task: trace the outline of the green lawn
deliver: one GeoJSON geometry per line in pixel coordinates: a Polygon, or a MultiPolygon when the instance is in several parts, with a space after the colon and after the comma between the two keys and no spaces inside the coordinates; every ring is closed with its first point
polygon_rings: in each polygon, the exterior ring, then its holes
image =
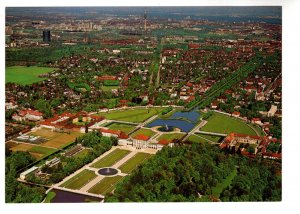
{"type": "Polygon", "coordinates": [[[48,148],[40,146],[36,146],[31,148],[27,151],[30,152],[37,153],[45,155],[49,155],[54,152],[57,151],[56,149],[48,148]]]}
{"type": "Polygon", "coordinates": [[[201,138],[196,135],[193,134],[189,136],[187,140],[192,142],[199,143],[203,143],[207,142],[205,139],[201,138]]]}
{"type": "Polygon", "coordinates": [[[140,129],[135,132],[131,134],[131,136],[135,136],[141,134],[145,135],[149,137],[151,137],[155,135],[156,133],[153,131],[149,129],[146,129],[142,128],[140,129]]]}
{"type": "Polygon", "coordinates": [[[235,168],[223,181],[222,183],[218,183],[215,187],[212,188],[212,195],[217,198],[219,198],[221,193],[223,192],[223,190],[229,186],[234,178],[237,174],[237,169],[235,168]]]}
{"type": "Polygon", "coordinates": [[[223,137],[209,135],[203,134],[196,134],[196,135],[204,138],[212,141],[218,143],[218,141],[223,137]]]}
{"type": "Polygon", "coordinates": [[[53,68],[44,67],[30,66],[32,67],[18,66],[14,66],[10,67],[6,67],[5,76],[5,81],[6,83],[9,82],[17,83],[23,85],[29,85],[33,83],[41,81],[47,79],[45,78],[39,78],[38,75],[50,72],[54,70],[53,68]]]}
{"type": "Polygon", "coordinates": [[[118,123],[112,122],[114,123],[111,123],[108,125],[106,127],[112,130],[119,130],[125,132],[127,134],[134,130],[135,128],[135,126],[133,125],[126,124],[122,123],[118,123]]]}
{"type": "Polygon", "coordinates": [[[79,189],[92,180],[97,176],[94,171],[88,170],[86,169],[84,170],[75,176],[71,178],[61,185],[61,187],[63,187],[71,189],[79,189]]]}
{"type": "Polygon", "coordinates": [[[46,195],[46,197],[44,203],[51,203],[52,199],[54,199],[56,195],[56,193],[51,191],[46,195]]]}
{"type": "Polygon", "coordinates": [[[150,109],[142,108],[135,108],[137,109],[133,109],[121,110],[113,111],[102,113],[96,114],[102,116],[103,116],[107,119],[111,120],[115,120],[131,122],[136,122],[134,123],[142,122],[155,115],[161,112],[164,108],[148,108],[150,109]]]}
{"type": "Polygon", "coordinates": [[[84,149],[75,155],[73,156],[76,158],[82,158],[86,156],[89,152],[90,151],[92,150],[89,149],[84,149]]]}
{"type": "Polygon", "coordinates": [[[121,181],[123,177],[121,176],[115,176],[113,177],[107,177],[103,178],[100,182],[95,185],[90,189],[89,188],[88,192],[96,194],[100,194],[104,195],[111,192],[115,187],[117,183],[121,181]]]}
{"type": "Polygon", "coordinates": [[[120,87],[118,86],[102,86],[101,89],[106,92],[109,91],[111,91],[113,89],[117,89],[120,87]]]}
{"type": "Polygon", "coordinates": [[[127,173],[127,174],[131,172],[140,164],[144,161],[151,157],[151,154],[147,153],[145,153],[139,152],[119,167],[122,173],[127,173]]]}
{"type": "Polygon", "coordinates": [[[179,139],[183,136],[185,135],[181,133],[172,133],[170,134],[164,134],[160,136],[157,140],[159,141],[163,139],[166,139],[171,141],[171,140],[175,139],[179,139]]]}
{"type": "Polygon", "coordinates": [[[118,149],[118,148],[116,149],[104,157],[102,158],[92,165],[91,166],[91,167],[98,168],[108,167],[113,165],[130,153],[130,151],[126,150],[118,149]]]}
{"type": "Polygon", "coordinates": [[[222,133],[230,133],[232,132],[245,134],[252,135],[256,135],[256,132],[245,123],[244,121],[234,118],[218,113],[214,112],[214,114],[208,119],[208,123],[203,127],[202,126],[201,131],[213,132],[222,133]]]}

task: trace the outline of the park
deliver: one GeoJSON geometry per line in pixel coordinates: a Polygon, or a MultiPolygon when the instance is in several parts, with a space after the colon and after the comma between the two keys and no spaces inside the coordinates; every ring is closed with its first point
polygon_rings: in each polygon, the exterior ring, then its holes
{"type": "Polygon", "coordinates": [[[87,194],[90,193],[95,194],[99,194],[104,196],[114,190],[115,186],[126,176],[131,173],[141,164],[150,158],[154,153],[140,152],[134,149],[130,148],[125,148],[118,146],[108,151],[97,158],[91,163],[85,166],[59,183],[54,185],[54,188],[60,189],[62,188],[69,191],[79,191],[83,194],[87,194]],[[114,170],[113,166],[117,166],[116,168],[116,172],[112,175],[99,174],[99,170],[109,167],[114,170]]]}
{"type": "MultiPolygon", "coordinates": [[[[165,119],[157,119],[166,107],[150,108],[140,107],[132,109],[117,109],[99,113],[97,114],[105,117],[105,121],[100,121],[100,127],[123,132],[129,135],[128,144],[114,146],[94,159],[75,171],[53,186],[54,189],[87,195],[97,195],[100,197],[105,197],[115,189],[117,184],[123,181],[124,177],[134,173],[138,166],[150,159],[158,150],[151,147],[146,147],[142,149],[136,148],[132,142],[136,137],[142,135],[148,137],[149,141],[158,143],[164,141],[171,142],[177,139],[202,144],[208,143],[213,144],[220,144],[223,140],[226,134],[233,132],[251,135],[256,135],[256,130],[244,121],[216,112],[215,112],[207,119],[207,123],[201,119],[201,112],[183,112],[176,111],[171,114],[165,119]],[[169,120],[175,124],[175,129],[167,125],[152,127],[148,127],[149,124],[158,120],[164,121],[169,120]],[[189,122],[191,126],[187,132],[176,127],[178,120],[185,122],[189,122]],[[167,132],[156,127],[162,127],[170,130],[167,132]],[[108,173],[108,169],[114,171],[114,173],[108,173]],[[214,133],[221,134],[221,136],[214,135],[214,133]]],[[[30,132],[29,135],[40,137],[44,139],[41,143],[37,144],[19,142],[16,144],[12,142],[11,151],[28,151],[30,154],[38,159],[44,158],[74,143],[75,139],[84,134],[73,131],[69,133],[56,132],[45,128],[40,128],[30,132]]],[[[218,185],[214,189],[214,195],[218,196],[234,176],[226,178],[223,183],[218,185]]],[[[90,148],[86,147],[82,150],[73,156],[77,159],[83,159],[90,154],[90,148]]]]}
{"type": "Polygon", "coordinates": [[[33,83],[39,82],[44,80],[47,78],[43,78],[39,77],[39,75],[48,73],[54,71],[54,69],[53,68],[45,67],[41,67],[33,66],[29,67],[21,66],[14,66],[10,67],[6,67],[5,78],[5,82],[7,83],[11,82],[12,83],[16,83],[22,85],[29,85],[33,83]]]}
{"type": "Polygon", "coordinates": [[[223,133],[228,134],[232,132],[245,134],[252,135],[257,135],[256,132],[253,127],[249,126],[246,122],[220,113],[214,112],[212,116],[206,120],[209,122],[203,127],[202,127],[200,131],[212,132],[219,133],[223,133]]]}

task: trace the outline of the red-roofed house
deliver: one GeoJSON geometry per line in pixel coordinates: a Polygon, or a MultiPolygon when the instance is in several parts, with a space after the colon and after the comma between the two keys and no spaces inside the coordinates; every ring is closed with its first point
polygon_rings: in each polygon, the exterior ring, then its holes
{"type": "Polygon", "coordinates": [[[200,44],[193,43],[189,43],[188,45],[189,49],[196,49],[200,48],[200,44]]]}
{"type": "Polygon", "coordinates": [[[174,144],[170,141],[166,139],[161,139],[163,140],[158,141],[157,145],[157,149],[160,150],[165,146],[169,146],[172,147],[173,145],[174,144]]]}
{"type": "Polygon", "coordinates": [[[186,84],[188,87],[193,87],[193,83],[189,82],[186,84]]]}
{"type": "Polygon", "coordinates": [[[251,122],[256,124],[261,125],[262,123],[260,118],[253,118],[251,121],[251,122]]]}
{"type": "Polygon", "coordinates": [[[148,146],[149,141],[150,137],[147,136],[142,134],[139,134],[133,137],[133,146],[137,148],[137,149],[141,149],[149,147],[148,146]]]}
{"type": "Polygon", "coordinates": [[[116,137],[122,139],[127,139],[128,137],[128,135],[122,131],[118,130],[114,130],[101,128],[99,130],[102,134],[103,136],[112,137],[116,137]]]}
{"type": "Polygon", "coordinates": [[[41,112],[34,110],[29,109],[27,110],[21,110],[17,113],[19,114],[14,114],[12,117],[12,119],[19,121],[22,121],[28,119],[26,120],[35,121],[39,121],[43,119],[43,114],[41,112]]]}
{"type": "Polygon", "coordinates": [[[128,106],[128,102],[130,101],[127,100],[120,100],[119,102],[121,107],[128,106]]]}
{"type": "Polygon", "coordinates": [[[103,76],[96,78],[100,81],[111,80],[117,80],[117,77],[115,76],[103,76]]]}
{"type": "Polygon", "coordinates": [[[211,103],[211,108],[213,109],[217,109],[218,107],[218,103],[219,102],[215,101],[211,103]]]}
{"type": "Polygon", "coordinates": [[[234,111],[232,114],[233,117],[239,117],[240,116],[240,112],[234,111]]]}
{"type": "Polygon", "coordinates": [[[274,139],[271,139],[265,136],[264,137],[256,136],[250,136],[245,134],[231,133],[230,133],[219,146],[222,149],[228,148],[231,151],[236,151],[240,150],[242,155],[248,156],[249,157],[262,156],[265,158],[276,158],[280,159],[281,157],[281,152],[274,153],[270,152],[267,152],[266,148],[267,148],[270,143],[271,142],[275,143],[277,139],[273,138],[274,139]],[[250,147],[250,146],[255,149],[255,151],[252,155],[246,148],[250,147]],[[247,144],[249,145],[245,147],[246,143],[247,144]]]}
{"type": "Polygon", "coordinates": [[[187,103],[192,101],[195,100],[195,96],[190,96],[184,101],[187,103]]]}

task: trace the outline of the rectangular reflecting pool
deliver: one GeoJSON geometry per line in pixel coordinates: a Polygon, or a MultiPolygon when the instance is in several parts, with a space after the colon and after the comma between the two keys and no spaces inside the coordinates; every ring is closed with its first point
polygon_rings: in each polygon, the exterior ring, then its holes
{"type": "Polygon", "coordinates": [[[103,200],[103,199],[96,197],[85,195],[77,193],[70,192],[56,189],[53,189],[52,192],[55,192],[56,196],[51,200],[51,203],[79,203],[96,202],[102,202],[103,200]]]}

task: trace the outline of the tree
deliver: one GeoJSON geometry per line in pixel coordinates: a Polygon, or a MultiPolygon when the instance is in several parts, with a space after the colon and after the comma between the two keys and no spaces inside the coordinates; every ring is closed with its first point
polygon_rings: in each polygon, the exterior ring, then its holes
{"type": "Polygon", "coordinates": [[[5,201],[8,203],[14,202],[15,203],[37,203],[41,202],[45,195],[45,189],[43,188],[29,187],[23,184],[19,183],[16,179],[18,175],[16,171],[28,165],[34,161],[34,158],[27,152],[15,152],[5,158],[5,201]]]}
{"type": "Polygon", "coordinates": [[[235,169],[238,164],[240,170],[233,179],[231,184],[226,186],[221,190],[220,199],[223,201],[239,201],[276,200],[280,200],[281,195],[276,193],[276,197],[271,198],[270,195],[263,196],[265,188],[271,187],[277,190],[281,181],[271,178],[271,170],[275,166],[271,164],[267,168],[265,163],[239,156],[235,154],[231,155],[224,153],[214,146],[207,144],[194,144],[190,145],[184,145],[171,148],[165,147],[153,157],[139,167],[123,180],[116,188],[113,194],[106,197],[106,202],[129,201],[199,201],[199,193],[204,198],[208,198],[212,193],[212,189],[225,180],[235,169]],[[269,179],[273,184],[268,183],[269,179]]]}

